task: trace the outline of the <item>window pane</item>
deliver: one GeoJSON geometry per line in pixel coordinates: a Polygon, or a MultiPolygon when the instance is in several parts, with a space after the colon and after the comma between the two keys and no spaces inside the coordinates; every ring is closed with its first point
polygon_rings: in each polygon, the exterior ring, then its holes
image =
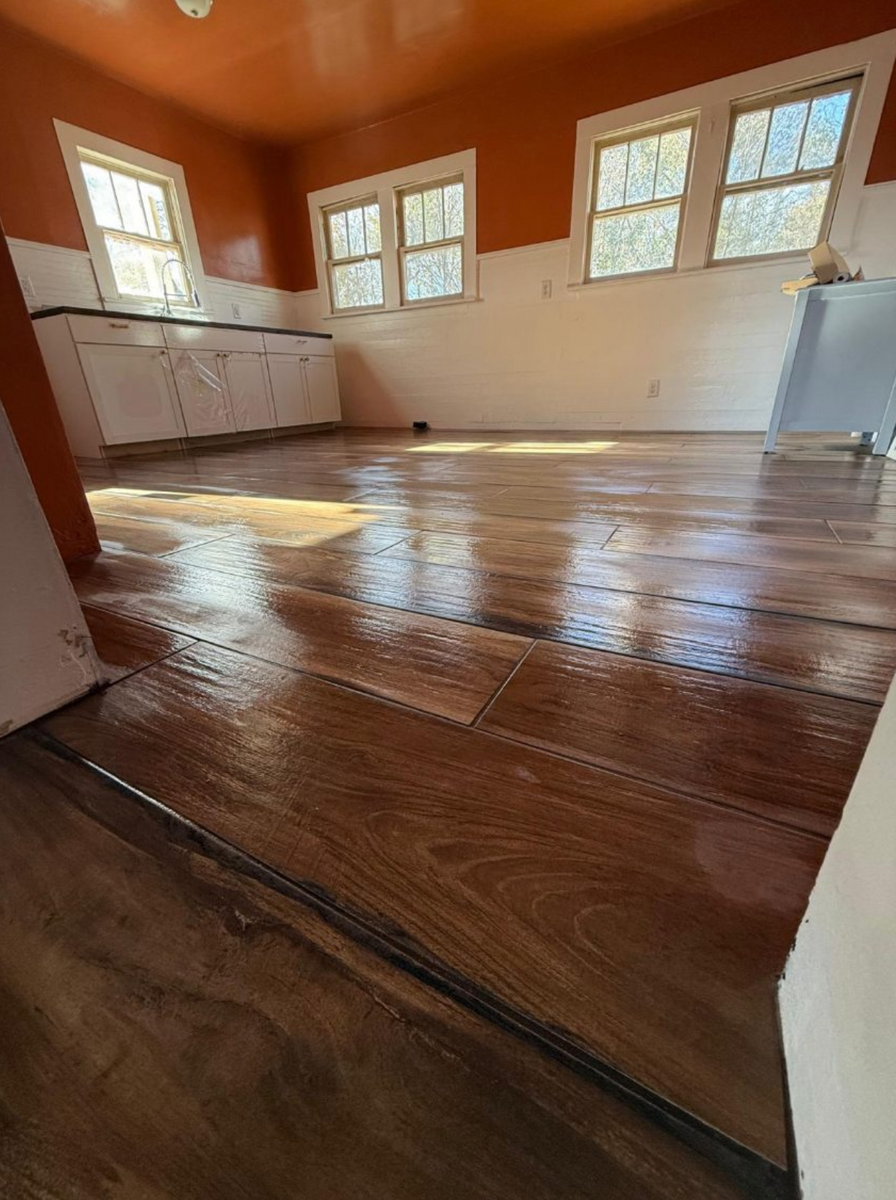
{"type": "Polygon", "coordinates": [[[674,265],[680,206],[680,201],[662,207],[595,218],[593,224],[590,266],[590,278],[666,268],[674,265]]]}
{"type": "Polygon", "coordinates": [[[625,189],[628,155],[628,143],[607,147],[601,150],[599,160],[596,205],[597,211],[622,206],[625,201],[625,189]]]}
{"type": "Polygon", "coordinates": [[[831,166],[835,161],[851,95],[850,90],[834,94],[817,97],[812,104],[799,165],[800,169],[809,170],[831,166]]]}
{"type": "Polygon", "coordinates": [[[796,169],[797,160],[803,128],[806,122],[809,105],[808,100],[776,107],[773,111],[767,147],[762,172],[763,178],[790,173],[796,169]]]}
{"type": "Polygon", "coordinates": [[[364,217],[368,252],[377,253],[381,251],[381,236],[379,208],[379,204],[371,204],[364,207],[364,217]]]}
{"type": "Polygon", "coordinates": [[[434,249],[424,249],[406,254],[404,258],[405,274],[405,297],[410,301],[462,294],[463,289],[462,274],[462,250],[459,243],[434,249]]]}
{"type": "Polygon", "coordinates": [[[159,185],[145,181],[140,181],[139,187],[151,236],[167,241],[173,240],[173,234],[168,212],[167,197],[163,188],[159,185]]]}
{"type": "Polygon", "coordinates": [[[379,305],[383,303],[383,291],[381,263],[379,259],[367,259],[362,261],[345,264],[337,264],[332,267],[333,299],[335,308],[341,309],[379,305]]]}
{"type": "Polygon", "coordinates": [[[82,161],[81,166],[95,220],[98,225],[108,228],[118,229],[122,227],[121,220],[109,171],[93,163],[82,161]]]}
{"type": "Polygon", "coordinates": [[[653,198],[659,139],[657,135],[630,143],[628,174],[626,188],[626,204],[634,204],[649,201],[653,198]]]}
{"type": "Polygon", "coordinates": [[[684,128],[664,133],[660,138],[659,156],[655,192],[655,198],[663,198],[681,195],[684,189],[686,176],[691,134],[691,128],[684,128]]]}
{"type": "Polygon", "coordinates": [[[349,256],[349,246],[346,215],[344,211],[328,214],[330,247],[332,257],[337,259],[349,256]]]}
{"type": "Polygon", "coordinates": [[[442,240],[445,236],[444,231],[442,208],[442,188],[428,189],[423,194],[423,202],[425,241],[430,242],[442,240]]]}
{"type": "Polygon", "coordinates": [[[404,245],[421,245],[424,241],[423,204],[423,198],[418,192],[403,196],[404,245]]]}
{"type": "Polygon", "coordinates": [[[348,210],[346,215],[348,230],[349,249],[352,256],[363,256],[366,252],[366,248],[364,232],[364,222],[363,209],[359,207],[348,210]]]}
{"type": "Polygon", "coordinates": [[[149,237],[149,231],[137,182],[134,178],[112,171],[111,176],[123,222],[125,231],[149,237]]]}
{"type": "Polygon", "coordinates": [[[461,237],[464,232],[464,190],[462,182],[447,185],[444,189],[445,237],[461,237]]]}
{"type": "Polygon", "coordinates": [[[770,116],[770,109],[764,109],[737,115],[735,123],[735,131],[731,149],[726,177],[726,183],[744,182],[758,178],[762,159],[770,116]]]}
{"type": "Polygon", "coordinates": [[[162,268],[164,263],[174,256],[175,251],[153,247],[131,240],[125,236],[106,233],[105,240],[117,286],[120,292],[129,295],[163,299],[166,287],[170,298],[188,299],[189,295],[187,283],[183,270],[177,265],[173,264],[165,269],[164,286],[162,280],[162,268]]]}
{"type": "Polygon", "coordinates": [[[777,253],[811,248],[817,243],[830,184],[830,180],[822,180],[725,196],[722,204],[714,254],[715,258],[720,259],[777,253]]]}

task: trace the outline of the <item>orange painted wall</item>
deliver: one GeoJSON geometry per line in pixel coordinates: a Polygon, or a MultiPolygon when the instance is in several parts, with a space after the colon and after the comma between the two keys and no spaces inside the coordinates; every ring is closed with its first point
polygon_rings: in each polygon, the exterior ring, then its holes
{"type": "Polygon", "coordinates": [[[87,247],[53,126],[54,117],[180,163],[185,170],[205,273],[235,281],[278,287],[292,287],[295,269],[289,240],[282,235],[286,213],[284,208],[285,152],[236,137],[169,105],[109,78],[0,21],[0,215],[9,236],[78,249],[87,247]]]}
{"type": "MultiPolygon", "coordinates": [[[[459,96],[365,129],[295,148],[291,174],[300,204],[295,234],[300,244],[300,288],[316,287],[310,228],[304,194],[317,189],[472,147],[477,148],[477,215],[478,251],[487,252],[569,236],[576,123],[580,118],[888,29],[896,24],[893,0],[790,0],[748,0],[580,58],[459,96]]],[[[869,183],[896,179],[896,82],[891,88],[868,176],[869,183]]]]}
{"type": "Polygon", "coordinates": [[[99,551],[95,526],[66,437],[1,225],[0,227],[0,401],[5,409],[37,494],[63,559],[68,561],[99,551]]]}

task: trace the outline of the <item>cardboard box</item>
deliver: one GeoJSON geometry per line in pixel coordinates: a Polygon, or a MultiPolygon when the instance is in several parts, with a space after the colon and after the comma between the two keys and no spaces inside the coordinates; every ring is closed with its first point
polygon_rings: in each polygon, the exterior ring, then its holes
{"type": "Polygon", "coordinates": [[[819,283],[826,284],[833,282],[847,282],[851,277],[849,267],[842,255],[827,242],[821,242],[809,252],[809,258],[815,276],[819,283]]]}

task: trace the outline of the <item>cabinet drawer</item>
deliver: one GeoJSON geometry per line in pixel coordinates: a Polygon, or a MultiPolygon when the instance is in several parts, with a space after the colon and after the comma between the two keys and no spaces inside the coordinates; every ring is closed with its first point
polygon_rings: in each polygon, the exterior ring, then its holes
{"type": "Polygon", "coordinates": [[[88,316],[71,314],[67,317],[72,337],[76,343],[89,344],[132,345],[160,347],[165,345],[161,325],[153,322],[110,316],[88,316]]]}
{"type": "Polygon", "coordinates": [[[166,343],[169,347],[226,352],[231,351],[238,351],[262,353],[264,349],[263,334],[254,331],[208,328],[196,325],[166,325],[162,326],[166,343]]]}
{"type": "Polygon", "coordinates": [[[332,356],[334,353],[333,340],[329,338],[298,334],[264,333],[265,349],[270,353],[295,354],[310,354],[332,356]]]}

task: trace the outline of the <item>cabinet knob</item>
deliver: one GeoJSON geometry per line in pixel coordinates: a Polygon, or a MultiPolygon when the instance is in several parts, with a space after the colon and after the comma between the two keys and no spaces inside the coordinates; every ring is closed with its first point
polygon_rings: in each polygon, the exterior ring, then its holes
{"type": "Polygon", "coordinates": [[[108,323],[111,328],[126,329],[130,328],[130,322],[126,321],[109,321],[108,323]]]}

